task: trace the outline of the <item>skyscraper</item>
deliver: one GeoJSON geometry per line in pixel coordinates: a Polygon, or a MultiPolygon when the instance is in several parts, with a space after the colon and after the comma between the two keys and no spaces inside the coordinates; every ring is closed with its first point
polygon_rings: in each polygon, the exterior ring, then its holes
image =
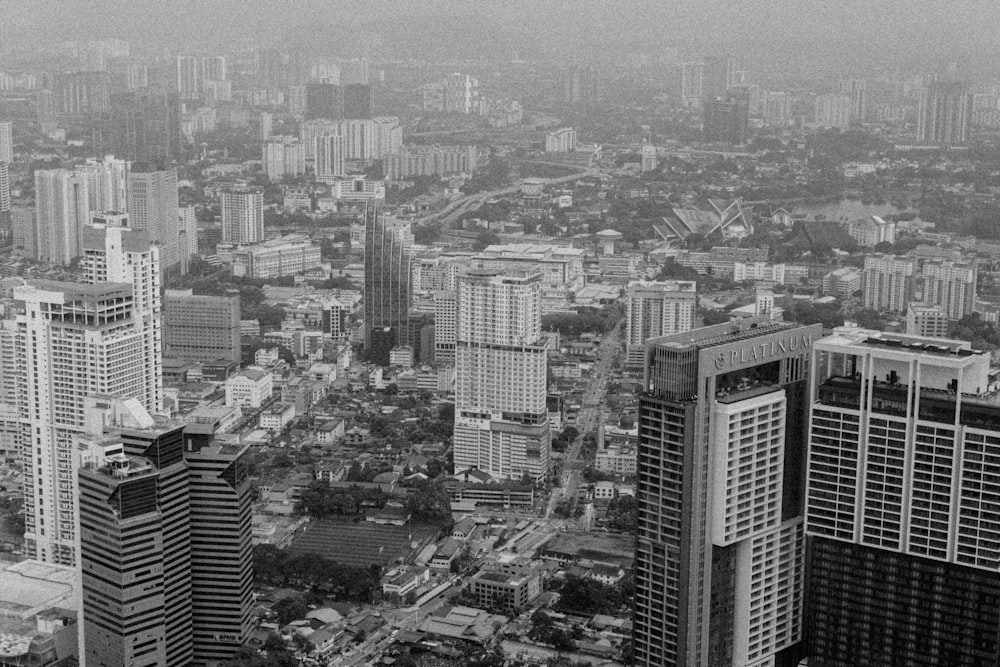
{"type": "Polygon", "coordinates": [[[726,96],[730,89],[742,83],[742,74],[735,58],[722,56],[723,57],[706,57],[703,62],[702,79],[702,94],[705,98],[712,99],[726,96]]]}
{"type": "Polygon", "coordinates": [[[119,158],[135,162],[141,161],[166,162],[179,159],[181,152],[181,119],[179,98],[174,94],[147,92],[130,92],[112,96],[109,106],[91,114],[91,134],[93,155],[114,155],[119,158]]]}
{"type": "Polygon", "coordinates": [[[345,118],[352,119],[372,118],[374,111],[373,87],[366,83],[352,83],[341,86],[341,93],[343,100],[343,113],[345,118]]]}
{"type": "Polygon", "coordinates": [[[199,362],[212,362],[222,359],[239,362],[241,357],[240,340],[240,304],[238,295],[225,296],[195,295],[190,290],[166,290],[164,297],[163,323],[164,333],[164,356],[199,362]]]}
{"type": "Polygon", "coordinates": [[[693,281],[631,281],[627,287],[626,343],[627,354],[625,363],[631,368],[641,368],[645,362],[645,342],[652,338],[688,331],[694,328],[697,302],[697,284],[693,281]]]}
{"type": "Polygon", "coordinates": [[[36,280],[13,290],[17,307],[15,341],[17,352],[13,375],[18,379],[17,406],[22,435],[27,555],[40,560],[72,565],[77,561],[78,529],[77,499],[73,491],[75,438],[87,431],[86,397],[101,394],[134,400],[137,410],[154,413],[162,410],[163,397],[160,349],[159,247],[151,245],[145,232],[116,227],[87,226],[82,244],[87,255],[81,265],[90,284],[36,280]]]}
{"type": "Polygon", "coordinates": [[[561,78],[561,98],[564,103],[571,104],[592,104],[598,100],[598,87],[596,74],[593,68],[589,66],[573,66],[562,72],[561,78]]]}
{"type": "Polygon", "coordinates": [[[136,163],[128,176],[129,186],[128,191],[129,203],[130,227],[141,230],[147,230],[150,240],[161,245],[160,257],[163,273],[176,270],[182,262],[187,260],[181,256],[180,223],[178,212],[179,203],[176,168],[167,168],[151,163],[136,163]]]}
{"type": "Polygon", "coordinates": [[[58,169],[54,170],[36,170],[35,175],[35,228],[34,233],[36,252],[35,258],[41,261],[58,264],[66,264],[80,255],[80,230],[88,220],[91,209],[89,199],[89,187],[85,178],[67,170],[58,169]]]}
{"type": "Polygon", "coordinates": [[[547,386],[547,346],[541,334],[541,299],[542,277],[540,271],[504,272],[490,270],[472,270],[458,279],[455,362],[456,370],[456,398],[454,440],[454,463],[456,472],[474,467],[497,477],[519,479],[525,475],[537,480],[544,479],[549,472],[550,430],[546,406],[547,386]]]}
{"type": "Polygon", "coordinates": [[[831,93],[817,96],[815,104],[815,122],[818,127],[846,129],[850,126],[851,119],[852,101],[849,95],[831,93]]]}
{"type": "Polygon", "coordinates": [[[315,160],[313,165],[316,178],[326,178],[345,175],[344,161],[345,157],[344,135],[336,134],[324,134],[316,137],[314,149],[315,160]]]}
{"type": "Polygon", "coordinates": [[[189,56],[178,56],[176,61],[177,65],[177,78],[176,87],[181,99],[196,99],[201,92],[202,88],[202,69],[200,61],[197,57],[189,56]]]}
{"type": "Polygon", "coordinates": [[[923,265],[921,272],[923,280],[923,296],[925,304],[940,307],[944,315],[951,320],[959,320],[973,312],[975,304],[977,276],[977,265],[973,262],[964,263],[947,260],[926,260],[923,265]]]}
{"type": "Polygon", "coordinates": [[[245,460],[246,447],[214,442],[211,433],[202,425],[117,429],[92,444],[80,472],[80,490],[84,642],[83,652],[89,664],[179,666],[228,659],[248,637],[251,626],[252,549],[250,539],[250,491],[245,460]]]}
{"type": "Polygon", "coordinates": [[[736,145],[745,143],[749,138],[749,105],[745,95],[730,95],[723,99],[706,98],[703,102],[703,130],[705,141],[725,143],[736,145]]]}
{"type": "Polygon", "coordinates": [[[804,556],[801,473],[804,464],[810,349],[821,333],[820,325],[803,326],[757,318],[749,321],[716,325],[649,341],[644,386],[638,412],[636,585],[633,630],[636,664],[645,667],[669,665],[797,665],[801,657],[804,556]]]}
{"type": "Polygon", "coordinates": [[[0,216],[9,213],[11,209],[10,177],[9,172],[9,164],[5,162],[0,162],[0,216]]]}
{"type": "Polygon", "coordinates": [[[916,269],[916,263],[913,259],[889,255],[880,254],[866,256],[863,274],[863,304],[865,308],[902,313],[906,311],[908,303],[913,300],[916,269]]]}
{"type": "Polygon", "coordinates": [[[968,134],[972,111],[972,96],[967,85],[961,82],[943,81],[932,83],[922,92],[918,108],[917,139],[921,142],[944,145],[961,145],[968,141],[968,134]]]}
{"type": "Polygon", "coordinates": [[[412,235],[408,223],[389,218],[378,211],[377,207],[372,207],[366,212],[364,258],[364,320],[365,348],[371,361],[382,366],[389,366],[389,353],[393,347],[408,344],[410,302],[411,256],[412,235]]]}
{"type": "Polygon", "coordinates": [[[90,211],[108,211],[129,212],[128,189],[129,172],[132,165],[127,161],[117,159],[113,156],[106,156],[101,160],[90,158],[83,164],[74,166],[74,172],[85,180],[87,184],[90,211]]]}
{"type": "Polygon", "coordinates": [[[5,163],[9,164],[13,163],[13,146],[12,121],[0,121],[0,163],[5,163]]]}
{"type": "Polygon", "coordinates": [[[227,190],[222,193],[222,240],[228,243],[245,244],[256,243],[263,240],[264,227],[263,222],[263,192],[258,190],[240,189],[236,190],[227,190]]]}
{"type": "Polygon", "coordinates": [[[868,106],[867,91],[867,82],[863,79],[848,79],[840,82],[840,92],[850,98],[851,102],[850,115],[852,121],[861,121],[865,120],[868,106]]]}
{"type": "Polygon", "coordinates": [[[328,119],[332,120],[344,118],[344,101],[340,87],[329,83],[314,83],[305,85],[306,105],[305,115],[307,119],[328,119]]]}
{"type": "Polygon", "coordinates": [[[305,173],[305,147],[299,140],[288,137],[276,137],[267,141],[262,148],[262,159],[265,175],[272,181],[279,181],[287,176],[297,176],[305,173]]]}
{"type": "Polygon", "coordinates": [[[857,329],[842,329],[814,344],[813,357],[816,379],[812,386],[807,475],[806,514],[810,584],[806,621],[810,664],[825,667],[895,664],[917,667],[1000,664],[1000,555],[996,507],[1000,506],[1000,416],[989,352],[973,350],[966,341],[909,336],[857,329]]]}

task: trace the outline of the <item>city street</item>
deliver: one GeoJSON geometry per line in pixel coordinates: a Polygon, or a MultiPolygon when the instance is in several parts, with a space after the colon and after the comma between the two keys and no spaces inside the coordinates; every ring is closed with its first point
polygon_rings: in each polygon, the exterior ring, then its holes
{"type": "Polygon", "coordinates": [[[577,420],[578,436],[568,448],[563,462],[561,487],[554,489],[545,513],[545,518],[549,519],[558,503],[565,498],[574,500],[582,471],[588,463],[579,459],[584,437],[598,425],[603,407],[605,393],[614,361],[620,351],[622,325],[620,324],[604,336],[597,353],[598,357],[592,370],[590,383],[583,396],[583,404],[577,420]]]}

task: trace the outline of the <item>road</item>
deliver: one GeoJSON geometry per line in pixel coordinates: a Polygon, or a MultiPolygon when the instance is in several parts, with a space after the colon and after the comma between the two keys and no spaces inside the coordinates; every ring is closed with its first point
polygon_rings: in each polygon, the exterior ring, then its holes
{"type": "Polygon", "coordinates": [[[591,372],[591,381],[583,396],[583,404],[577,419],[578,436],[569,447],[563,462],[561,486],[553,491],[545,515],[546,519],[550,518],[557,504],[565,498],[572,500],[575,507],[576,493],[582,471],[588,463],[579,459],[584,437],[596,427],[600,418],[607,386],[615,359],[620,352],[622,323],[605,335],[598,349],[598,358],[591,372]]]}
{"type": "MultiPolygon", "coordinates": [[[[520,190],[520,184],[504,188],[465,195],[448,203],[444,208],[420,220],[418,224],[441,223],[446,227],[456,221],[462,214],[480,207],[488,200],[494,198],[516,193],[520,190]]],[[[541,179],[545,186],[556,185],[602,174],[598,169],[590,168],[583,171],[556,178],[541,179]]]]}

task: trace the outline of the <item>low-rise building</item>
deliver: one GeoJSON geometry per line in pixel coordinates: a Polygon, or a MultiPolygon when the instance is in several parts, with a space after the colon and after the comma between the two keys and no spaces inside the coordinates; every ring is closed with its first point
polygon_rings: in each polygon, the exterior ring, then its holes
{"type": "Polygon", "coordinates": [[[273,378],[272,374],[261,369],[249,368],[229,378],[226,382],[226,406],[236,406],[254,408],[260,408],[263,403],[272,396],[273,388],[273,378]]]}
{"type": "Polygon", "coordinates": [[[510,616],[515,615],[527,606],[530,600],[541,592],[541,579],[537,572],[529,574],[522,574],[489,570],[481,570],[470,579],[469,589],[481,608],[498,611],[510,616]]]}
{"type": "Polygon", "coordinates": [[[320,268],[322,264],[320,247],[304,237],[291,236],[270,240],[259,244],[236,247],[231,253],[233,276],[264,279],[293,275],[300,272],[320,268]]]}
{"type": "Polygon", "coordinates": [[[259,422],[260,428],[273,431],[279,431],[292,422],[295,416],[295,409],[293,405],[282,403],[277,403],[264,410],[260,415],[259,422]]]}

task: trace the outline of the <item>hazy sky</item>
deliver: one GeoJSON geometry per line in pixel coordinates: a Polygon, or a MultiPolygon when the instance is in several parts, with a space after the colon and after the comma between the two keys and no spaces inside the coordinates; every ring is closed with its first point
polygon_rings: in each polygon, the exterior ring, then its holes
{"type": "Polygon", "coordinates": [[[282,44],[299,27],[308,26],[316,33],[325,25],[374,24],[381,33],[409,35],[408,43],[417,42],[430,25],[435,41],[452,31],[478,26],[494,43],[483,43],[483,51],[506,52],[512,41],[524,41],[548,52],[566,43],[592,50],[596,57],[612,57],[623,48],[654,53],[663,44],[679,44],[693,51],[746,53],[775,62],[806,57],[863,63],[873,60],[957,58],[1000,51],[1000,15],[995,0],[436,0],[0,0],[0,39],[19,46],[110,36],[130,37],[131,41],[179,51],[240,43],[282,44]],[[401,21],[399,17],[433,17],[438,21],[401,21]]]}

